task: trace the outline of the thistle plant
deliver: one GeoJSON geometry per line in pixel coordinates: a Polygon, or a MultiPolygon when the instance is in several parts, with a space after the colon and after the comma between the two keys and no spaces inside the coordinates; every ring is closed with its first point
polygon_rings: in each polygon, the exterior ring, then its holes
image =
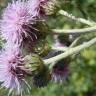
{"type": "Polygon", "coordinates": [[[60,8],[60,4],[59,1],[55,0],[14,0],[10,3],[8,3],[8,5],[3,11],[0,22],[0,34],[2,38],[4,41],[3,48],[1,49],[0,56],[0,80],[2,88],[8,89],[9,91],[9,95],[21,95],[26,92],[24,91],[30,92],[30,89],[35,86],[38,87],[42,87],[47,86],[48,83],[51,82],[61,83],[65,81],[68,76],[70,72],[68,66],[71,61],[70,57],[75,54],[95,44],[96,44],[96,37],[95,37],[90,40],[77,45],[77,43],[81,38],[79,37],[83,34],[89,33],[96,32],[96,27],[95,22],[83,19],[84,18],[77,18],[71,14],[68,13],[60,8]],[[48,26],[47,21],[49,17],[55,13],[68,17],[68,18],[81,23],[86,24],[90,27],[87,28],[77,29],[52,29],[48,26]],[[53,44],[48,43],[48,36],[52,36],[54,40],[53,44]],[[79,35],[76,39],[74,35],[78,35],[79,33],[79,35]],[[32,79],[30,84],[28,79],[32,79]]]}

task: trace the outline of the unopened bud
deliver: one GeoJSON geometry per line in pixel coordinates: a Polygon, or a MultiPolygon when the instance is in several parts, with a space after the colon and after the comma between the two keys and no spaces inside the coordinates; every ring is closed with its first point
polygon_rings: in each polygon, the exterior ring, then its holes
{"type": "Polygon", "coordinates": [[[46,40],[41,40],[43,41],[39,41],[36,45],[34,49],[35,49],[35,54],[36,52],[39,56],[43,57],[47,56],[51,49],[50,45],[49,44],[46,40]]]}
{"type": "Polygon", "coordinates": [[[49,0],[45,5],[43,8],[44,8],[46,16],[47,15],[51,15],[57,12],[57,11],[60,6],[59,2],[60,3],[58,0],[49,0]]]}
{"type": "Polygon", "coordinates": [[[42,72],[45,68],[44,62],[43,61],[39,56],[35,54],[30,54],[32,55],[28,55],[25,57],[26,63],[25,68],[29,70],[30,70],[32,76],[36,75],[42,72]]]}

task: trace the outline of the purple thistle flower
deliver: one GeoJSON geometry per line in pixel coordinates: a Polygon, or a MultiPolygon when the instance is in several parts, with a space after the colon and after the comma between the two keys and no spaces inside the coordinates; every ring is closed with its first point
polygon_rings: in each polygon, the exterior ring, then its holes
{"type": "Polygon", "coordinates": [[[53,69],[52,76],[52,80],[56,82],[61,82],[61,83],[67,78],[69,71],[70,70],[66,67],[55,66],[53,69]]]}
{"type": "Polygon", "coordinates": [[[53,67],[52,76],[52,80],[56,82],[61,82],[62,83],[65,79],[66,81],[67,76],[68,78],[69,70],[68,66],[69,62],[69,59],[67,58],[65,59],[60,60],[62,61],[57,62],[55,66],[53,67]]]}
{"type": "Polygon", "coordinates": [[[28,9],[30,9],[30,13],[33,14],[33,12],[35,12],[34,15],[37,16],[44,15],[44,10],[43,6],[50,0],[29,0],[28,3],[30,8],[28,9]]]}
{"type": "MultiPolygon", "coordinates": [[[[30,29],[34,29],[34,30],[36,29],[32,27],[32,24],[34,24],[36,20],[36,14],[37,10],[36,12],[35,10],[31,12],[31,13],[30,15],[30,11],[27,0],[26,2],[24,1],[19,0],[17,1],[14,0],[13,2],[8,5],[8,6],[4,11],[2,16],[1,25],[1,31],[4,38],[5,39],[8,41],[10,41],[14,43],[18,43],[20,46],[23,41],[23,39],[28,38],[32,39],[31,40],[32,42],[34,37],[35,39],[37,38],[35,34],[36,33],[31,32],[30,29]],[[32,36],[29,35],[31,34],[32,36]],[[32,37],[33,35],[33,39],[32,37]]],[[[34,5],[33,8],[35,7],[34,5]]]]}
{"type": "MultiPolygon", "coordinates": [[[[65,80],[67,79],[69,72],[69,68],[68,67],[70,62],[70,58],[66,58],[64,59],[63,59],[57,62],[56,63],[53,67],[51,75],[52,75],[52,81],[56,82],[61,83],[65,80]]],[[[51,57],[58,56],[56,55],[63,53],[60,51],[53,50],[43,59],[47,59],[51,57]]]]}
{"type": "Polygon", "coordinates": [[[6,88],[9,89],[9,92],[15,91],[18,95],[19,94],[22,92],[24,85],[27,85],[27,82],[25,81],[26,73],[22,68],[24,68],[25,62],[24,64],[24,59],[18,51],[19,49],[14,48],[16,49],[12,50],[5,50],[5,51],[1,53],[0,58],[0,82],[2,83],[1,86],[6,88]]]}
{"type": "Polygon", "coordinates": [[[44,36],[42,38],[43,33],[42,31],[43,25],[45,28],[44,22],[41,20],[40,15],[41,5],[42,5],[48,0],[38,0],[22,1],[20,0],[16,1],[14,0],[13,2],[9,4],[7,8],[5,9],[3,13],[1,23],[0,21],[1,29],[0,27],[2,35],[5,40],[9,43],[7,44],[12,43],[17,44],[21,49],[22,47],[29,52],[32,52],[34,49],[33,48],[36,43],[38,40],[43,38],[44,36]]]}

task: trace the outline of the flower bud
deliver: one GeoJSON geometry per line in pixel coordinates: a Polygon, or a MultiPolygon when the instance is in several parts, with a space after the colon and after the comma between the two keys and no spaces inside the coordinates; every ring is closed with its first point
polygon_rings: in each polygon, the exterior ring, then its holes
{"type": "Polygon", "coordinates": [[[42,60],[38,55],[34,54],[30,55],[28,55],[25,57],[26,63],[25,68],[28,69],[27,74],[29,70],[29,76],[31,76],[33,81],[33,84],[37,87],[42,87],[46,86],[51,79],[51,77],[50,73],[48,69],[44,64],[42,60]]]}
{"type": "Polygon", "coordinates": [[[30,71],[30,75],[32,75],[33,76],[38,74],[42,72],[45,68],[44,62],[42,60],[39,56],[35,54],[30,54],[32,55],[28,55],[25,57],[26,63],[25,68],[29,70],[30,71]]]}
{"type": "Polygon", "coordinates": [[[45,5],[44,7],[43,5],[44,10],[46,15],[51,15],[57,12],[59,7],[60,7],[60,3],[59,5],[60,2],[57,0],[49,0],[45,5]]]}
{"type": "Polygon", "coordinates": [[[47,55],[48,55],[49,51],[50,53],[51,48],[47,41],[43,40],[40,41],[36,44],[34,50],[35,50],[35,54],[36,52],[39,56],[44,57],[47,55]]]}

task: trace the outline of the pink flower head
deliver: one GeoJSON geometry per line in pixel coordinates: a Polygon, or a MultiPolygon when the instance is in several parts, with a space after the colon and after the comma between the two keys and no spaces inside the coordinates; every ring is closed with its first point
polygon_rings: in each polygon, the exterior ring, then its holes
{"type": "Polygon", "coordinates": [[[44,14],[44,11],[43,6],[50,0],[29,0],[28,3],[28,4],[30,8],[28,9],[30,9],[30,13],[33,14],[33,12],[35,12],[34,15],[36,16],[40,16],[43,12],[44,14]]]}
{"type": "Polygon", "coordinates": [[[21,53],[17,52],[19,50],[15,48],[15,50],[5,50],[0,56],[0,82],[2,83],[1,86],[4,87],[8,88],[10,91],[15,91],[19,94],[20,94],[23,88],[24,83],[26,86],[25,82],[25,78],[26,74],[24,70],[23,70],[20,68],[24,66],[24,60],[20,54],[21,53]]]}
{"type": "MultiPolygon", "coordinates": [[[[69,66],[70,59],[68,58],[64,59],[63,59],[59,61],[53,66],[52,75],[52,79],[53,81],[62,83],[65,79],[66,81],[67,76],[68,78],[69,71],[68,64],[69,66]]],[[[55,56],[63,52],[57,51],[59,52],[54,52],[56,53],[52,56],[55,56]]]]}
{"type": "MultiPolygon", "coordinates": [[[[20,44],[21,46],[21,43],[25,37],[26,39],[27,37],[32,39],[30,35],[30,34],[35,38],[37,37],[28,29],[29,27],[30,28],[29,24],[30,25],[31,25],[37,20],[36,19],[36,15],[35,17],[36,12],[35,11],[31,11],[34,13],[30,14],[30,10],[28,5],[27,2],[19,0],[17,1],[13,0],[13,2],[8,5],[8,6],[4,11],[2,16],[1,25],[1,31],[4,38],[5,39],[8,41],[10,40],[11,42],[20,44]],[[24,26],[28,26],[28,27],[26,30],[26,27],[24,26]]],[[[31,27],[31,30],[32,29],[32,25],[31,27]]],[[[33,7],[34,9],[34,6],[33,7]]]]}
{"type": "Polygon", "coordinates": [[[62,83],[67,77],[69,72],[68,66],[66,65],[64,65],[64,61],[61,61],[57,63],[53,68],[52,75],[52,79],[53,81],[62,83]]]}
{"type": "MultiPolygon", "coordinates": [[[[57,84],[57,82],[60,83],[62,83],[65,79],[66,81],[66,79],[68,76],[69,72],[69,68],[68,68],[70,60],[70,58],[65,58],[67,59],[63,59],[57,62],[56,63],[53,67],[52,72],[52,81],[56,82],[57,84]]],[[[61,51],[52,50],[44,59],[47,59],[58,55],[62,53],[61,51]]]]}

